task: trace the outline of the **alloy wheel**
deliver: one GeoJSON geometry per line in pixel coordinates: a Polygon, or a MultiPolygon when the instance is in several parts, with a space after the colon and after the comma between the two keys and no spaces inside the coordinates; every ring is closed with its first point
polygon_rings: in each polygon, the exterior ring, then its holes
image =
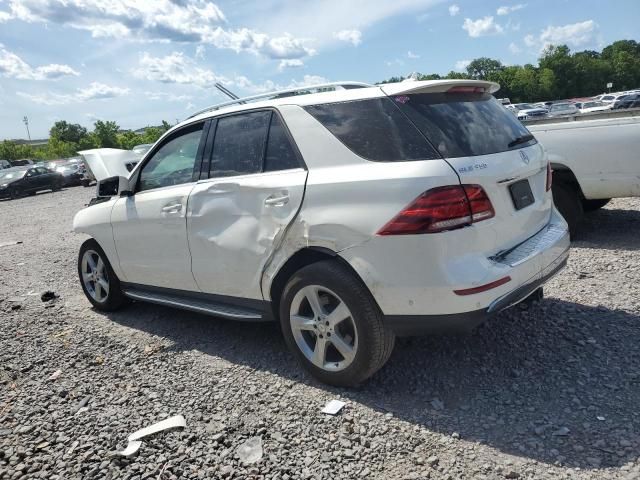
{"type": "Polygon", "coordinates": [[[88,250],[83,254],[81,265],[82,280],[86,290],[91,297],[97,302],[102,303],[106,301],[109,294],[109,279],[105,263],[97,252],[93,250],[88,250]]]}
{"type": "Polygon", "coordinates": [[[298,347],[303,354],[313,365],[326,371],[338,371],[343,370],[351,364],[355,358],[358,346],[358,338],[356,326],[352,314],[345,302],[336,294],[327,288],[317,285],[304,286],[294,297],[290,309],[290,323],[293,336],[298,347]]]}

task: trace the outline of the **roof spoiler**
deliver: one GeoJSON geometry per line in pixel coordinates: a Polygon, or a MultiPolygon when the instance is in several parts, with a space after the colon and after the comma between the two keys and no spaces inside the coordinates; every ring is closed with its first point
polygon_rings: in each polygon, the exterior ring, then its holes
{"type": "Polygon", "coordinates": [[[379,86],[385,94],[389,96],[405,94],[434,93],[443,93],[455,87],[482,87],[489,93],[494,93],[500,89],[500,85],[494,82],[479,80],[429,80],[423,81],[404,82],[385,84],[379,86]]]}

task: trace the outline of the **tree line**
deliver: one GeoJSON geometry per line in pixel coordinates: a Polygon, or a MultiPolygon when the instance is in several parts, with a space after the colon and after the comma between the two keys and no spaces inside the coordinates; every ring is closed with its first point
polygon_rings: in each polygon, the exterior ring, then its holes
{"type": "Polygon", "coordinates": [[[97,148],[112,148],[131,149],[136,145],[154,142],[172,126],[168,122],[162,121],[162,126],[146,128],[142,134],[138,134],[132,131],[122,131],[115,121],[105,121],[99,120],[95,122],[93,132],[82,126],[61,120],[54,123],[49,132],[49,139],[46,145],[32,145],[6,140],[0,143],[0,159],[7,160],[29,159],[42,160],[48,160],[72,157],[79,151],[97,148]]]}
{"type": "MultiPolygon", "coordinates": [[[[416,74],[417,80],[454,79],[477,79],[493,81],[500,84],[501,88],[496,95],[510,98],[512,102],[530,102],[594,96],[605,92],[607,83],[613,83],[612,91],[623,91],[640,87],[640,43],[633,40],[619,40],[599,51],[588,50],[572,53],[566,45],[550,46],[543,50],[537,66],[531,64],[519,65],[505,65],[498,60],[486,57],[477,58],[470,62],[465,72],[452,71],[443,76],[436,74],[416,74]]],[[[393,77],[380,83],[388,83],[402,81],[406,77],[393,77]]]]}

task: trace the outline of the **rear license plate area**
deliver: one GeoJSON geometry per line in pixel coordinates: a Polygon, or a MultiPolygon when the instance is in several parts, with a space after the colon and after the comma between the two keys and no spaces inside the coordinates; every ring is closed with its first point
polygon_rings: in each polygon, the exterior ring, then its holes
{"type": "Polygon", "coordinates": [[[524,179],[514,183],[509,186],[510,194],[516,210],[520,210],[534,203],[535,200],[531,189],[530,184],[528,179],[524,179]]]}

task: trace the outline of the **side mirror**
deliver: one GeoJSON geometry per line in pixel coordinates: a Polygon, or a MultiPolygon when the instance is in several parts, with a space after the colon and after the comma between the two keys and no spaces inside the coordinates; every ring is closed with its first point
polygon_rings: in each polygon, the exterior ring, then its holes
{"type": "Polygon", "coordinates": [[[111,197],[120,194],[120,196],[130,196],[132,193],[129,188],[129,180],[125,177],[119,176],[115,176],[104,179],[98,182],[97,189],[97,197],[111,197]]]}

